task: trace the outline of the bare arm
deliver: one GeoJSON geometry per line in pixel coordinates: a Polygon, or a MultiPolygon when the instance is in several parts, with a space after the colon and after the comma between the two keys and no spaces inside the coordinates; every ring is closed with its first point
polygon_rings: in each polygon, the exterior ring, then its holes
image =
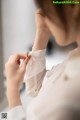
{"type": "Polygon", "coordinates": [[[34,44],[32,50],[35,51],[33,50],[38,50],[45,49],[47,45],[49,39],[50,33],[50,32],[47,26],[45,21],[46,17],[47,16],[44,16],[41,9],[38,9],[36,12],[35,19],[36,17],[36,32],[34,44]]]}
{"type": "Polygon", "coordinates": [[[32,48],[33,51],[36,50],[46,49],[47,44],[49,39],[48,30],[42,29],[40,29],[36,31],[36,34],[34,44],[32,48]]]}

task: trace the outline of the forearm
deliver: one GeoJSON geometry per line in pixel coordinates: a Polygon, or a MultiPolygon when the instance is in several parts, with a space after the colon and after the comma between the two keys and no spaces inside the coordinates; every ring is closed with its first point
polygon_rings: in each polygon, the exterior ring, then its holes
{"type": "Polygon", "coordinates": [[[8,89],[7,92],[8,103],[9,109],[11,109],[17,106],[22,105],[21,103],[19,90],[17,89],[12,89],[14,90],[8,89]]]}
{"type": "Polygon", "coordinates": [[[48,30],[42,29],[38,29],[36,32],[35,40],[33,45],[32,50],[37,50],[46,49],[48,43],[49,37],[50,35],[48,30]]]}

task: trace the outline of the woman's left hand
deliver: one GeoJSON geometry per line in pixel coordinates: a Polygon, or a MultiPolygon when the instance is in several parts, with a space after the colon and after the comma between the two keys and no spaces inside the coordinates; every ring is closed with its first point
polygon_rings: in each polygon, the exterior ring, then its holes
{"type": "Polygon", "coordinates": [[[27,56],[27,54],[14,54],[16,55],[12,55],[9,59],[7,63],[5,65],[7,80],[7,88],[10,89],[19,89],[20,85],[22,82],[24,78],[24,75],[26,70],[26,66],[31,56],[27,56]],[[22,64],[20,60],[22,59],[22,61],[23,59],[22,64]]]}
{"type": "Polygon", "coordinates": [[[12,55],[9,59],[7,63],[5,65],[6,72],[7,82],[7,91],[8,105],[10,109],[11,109],[19,105],[22,105],[20,98],[20,96],[19,89],[22,82],[24,78],[24,75],[26,70],[26,66],[28,62],[31,57],[32,56],[28,56],[27,54],[15,54],[17,55],[12,55]],[[23,61],[22,62],[20,61],[22,58],[23,61]]]}

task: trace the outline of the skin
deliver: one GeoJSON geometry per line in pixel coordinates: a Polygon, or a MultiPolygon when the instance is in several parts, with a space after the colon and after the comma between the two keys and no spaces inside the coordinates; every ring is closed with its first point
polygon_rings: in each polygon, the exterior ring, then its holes
{"type": "MultiPolygon", "coordinates": [[[[21,84],[22,84],[24,76],[26,69],[26,65],[30,59],[31,57],[30,55],[30,57],[25,54],[15,54],[10,57],[8,61],[5,65],[7,80],[7,94],[9,109],[11,109],[17,106],[22,104],[20,99],[20,95],[19,90],[21,84]],[[21,65],[20,61],[22,58],[23,62],[21,65]],[[18,63],[17,61],[18,59],[18,63]]],[[[47,45],[50,34],[54,35],[57,40],[56,40],[58,44],[62,46],[67,45],[74,42],[77,42],[80,47],[80,41],[79,43],[80,37],[80,31],[76,32],[78,33],[74,35],[74,36],[76,40],[77,41],[72,40],[73,37],[71,30],[69,36],[68,35],[68,40],[66,40],[65,33],[64,29],[62,29],[58,27],[54,24],[43,14],[41,9],[38,9],[36,12],[35,16],[36,20],[36,33],[34,43],[32,49],[32,51],[44,49],[48,46],[47,45]]]]}

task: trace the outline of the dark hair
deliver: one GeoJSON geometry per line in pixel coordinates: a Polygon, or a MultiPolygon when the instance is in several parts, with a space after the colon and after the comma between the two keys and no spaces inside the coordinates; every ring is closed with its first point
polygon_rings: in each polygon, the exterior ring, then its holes
{"type": "MultiPolygon", "coordinates": [[[[69,30],[68,25],[69,27],[68,23],[69,23],[68,17],[65,13],[65,7],[71,6],[72,8],[73,9],[75,5],[73,4],[69,5],[65,4],[66,5],[60,4],[61,5],[57,4],[59,5],[53,4],[53,0],[39,0],[35,0],[35,2],[37,6],[37,7],[41,8],[46,16],[52,21],[56,23],[56,25],[58,25],[59,27],[59,25],[56,19],[57,17],[61,22],[61,23],[65,30],[68,35],[69,30]]],[[[76,19],[78,22],[78,24],[80,19],[80,15],[79,13],[76,19]]],[[[64,0],[60,0],[58,1],[62,1],[64,0]]],[[[70,14],[72,13],[67,13],[70,14]]],[[[54,0],[55,1],[57,0],[54,0]]]]}

